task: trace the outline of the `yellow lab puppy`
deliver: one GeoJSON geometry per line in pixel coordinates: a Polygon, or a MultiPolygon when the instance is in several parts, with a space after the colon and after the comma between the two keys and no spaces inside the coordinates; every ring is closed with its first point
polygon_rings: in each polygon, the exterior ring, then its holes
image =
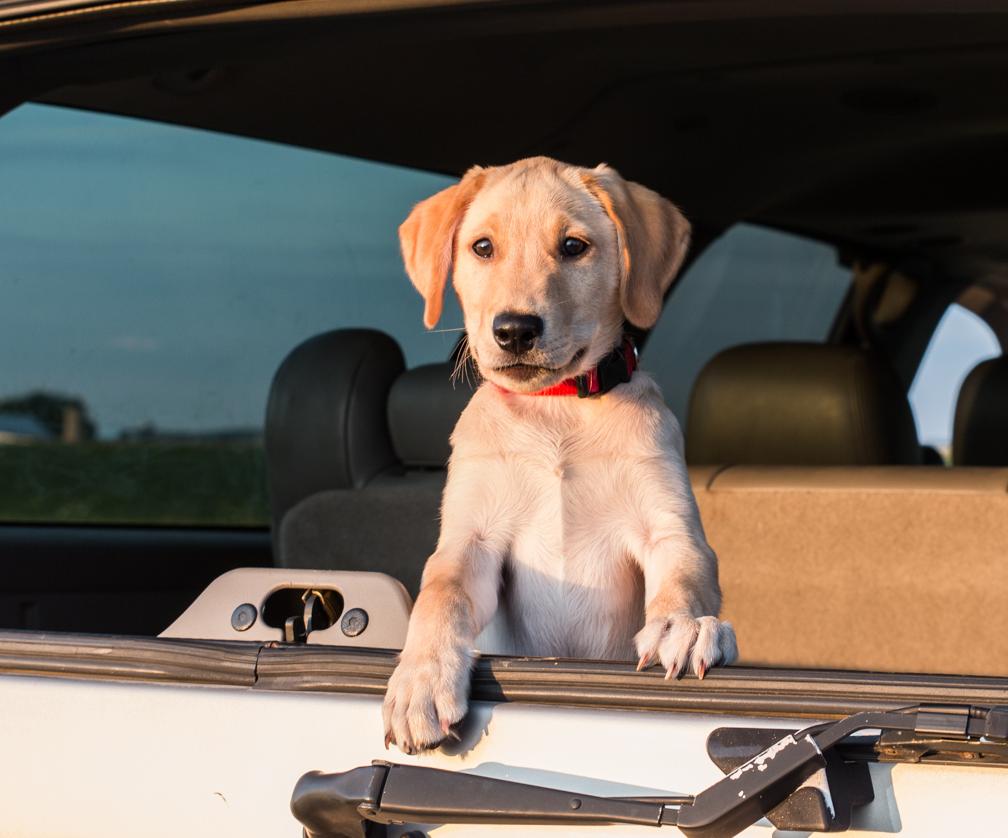
{"type": "Polygon", "coordinates": [[[502,167],[471,169],[457,184],[418,204],[399,230],[407,273],[425,300],[424,324],[431,329],[438,322],[449,274],[461,301],[470,350],[484,381],[461,416],[453,434],[438,547],[428,560],[400,662],[389,682],[384,708],[386,740],[411,753],[436,745],[465,714],[474,650],[525,655],[627,660],[636,653],[641,668],[659,660],[670,676],[689,670],[702,678],[708,666],[731,663],[738,654],[732,626],[717,619],[721,603],[716,557],[706,541],[684,463],[682,432],[651,377],[636,371],[633,350],[622,337],[624,320],[646,329],[657,321],[664,296],[683,260],[690,238],[690,225],[672,203],[605,166],[586,169],[536,157],[502,167]]]}

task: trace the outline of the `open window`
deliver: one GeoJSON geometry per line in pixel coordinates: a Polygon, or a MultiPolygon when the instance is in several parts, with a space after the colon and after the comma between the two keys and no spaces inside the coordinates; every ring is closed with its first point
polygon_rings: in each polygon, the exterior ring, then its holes
{"type": "MultiPolygon", "coordinates": [[[[244,137],[74,109],[27,103],[0,119],[1,166],[29,197],[3,207],[7,294],[6,353],[20,359],[3,393],[14,433],[45,428],[30,444],[0,446],[9,474],[0,516],[10,523],[138,525],[129,537],[139,546],[165,523],[198,537],[203,552],[212,536],[194,526],[249,530],[256,543],[229,541],[227,563],[206,564],[219,572],[242,564],[389,572],[415,593],[421,568],[435,541],[448,434],[469,392],[452,384],[450,354],[458,338],[459,312],[453,307],[436,334],[423,331],[419,301],[403,275],[394,230],[414,202],[451,182],[447,177],[244,137]],[[313,395],[348,388],[349,408],[332,413],[326,404],[286,412],[274,471],[291,472],[267,486],[262,425],[270,382],[286,353],[318,332],[336,335],[341,327],[376,329],[391,367],[353,378],[354,348],[335,341],[301,370],[284,363],[295,387],[314,376],[313,395]],[[324,450],[349,451],[351,421],[369,398],[368,427],[389,426],[367,463],[331,463],[324,450]],[[380,380],[386,390],[355,393],[380,380]]],[[[742,661],[767,666],[991,673],[989,654],[964,655],[958,611],[939,608],[946,561],[961,552],[964,514],[998,522],[1004,497],[996,481],[976,487],[957,475],[922,476],[884,467],[774,470],[722,461],[690,471],[710,541],[720,555],[726,614],[745,638],[742,661]],[[904,627],[886,645],[873,642],[889,626],[884,606],[899,609],[907,626],[927,619],[932,645],[904,627]],[[783,591],[793,593],[789,607],[768,613],[759,605],[783,591]],[[868,590],[846,584],[853,564],[874,581],[868,590]],[[929,534],[923,543],[903,537],[908,528],[929,534]]],[[[824,344],[850,288],[850,271],[839,264],[836,245],[751,224],[738,224],[705,248],[676,286],[642,356],[683,420],[687,394],[710,357],[739,344],[773,341],[824,344]]],[[[208,570],[201,584],[160,599],[139,618],[150,574],[133,582],[129,608],[94,608],[83,627],[134,625],[156,634],[212,577],[208,570]]],[[[72,628],[88,608],[48,605],[36,594],[12,592],[8,626],[72,628]]],[[[997,597],[1001,564],[986,560],[972,576],[971,595],[997,597]]],[[[999,552],[997,526],[972,541],[971,551],[999,552]]],[[[941,347],[963,315],[953,308],[932,342],[941,347]]],[[[41,527],[29,536],[46,544],[54,530],[41,527]]]]}

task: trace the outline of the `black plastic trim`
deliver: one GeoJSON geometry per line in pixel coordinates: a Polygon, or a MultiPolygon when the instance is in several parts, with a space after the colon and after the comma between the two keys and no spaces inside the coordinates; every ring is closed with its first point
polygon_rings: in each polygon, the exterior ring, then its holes
{"type": "Polygon", "coordinates": [[[268,528],[233,528],[57,524],[51,525],[2,523],[0,527],[0,593],[21,591],[106,593],[122,591],[194,590],[194,596],[219,575],[237,567],[267,567],[272,565],[270,534],[268,528]]]}
{"type": "MultiPolygon", "coordinates": [[[[836,718],[870,709],[883,710],[926,702],[984,705],[1008,704],[1008,678],[734,667],[712,670],[702,682],[690,677],[669,683],[658,669],[637,673],[631,663],[620,663],[489,657],[478,661],[471,693],[472,700],[642,710],[793,717],[836,718]]],[[[397,658],[393,651],[323,647],[296,647],[235,641],[196,641],[0,630],[0,674],[81,678],[88,680],[230,685],[273,690],[382,695],[397,658]]]]}

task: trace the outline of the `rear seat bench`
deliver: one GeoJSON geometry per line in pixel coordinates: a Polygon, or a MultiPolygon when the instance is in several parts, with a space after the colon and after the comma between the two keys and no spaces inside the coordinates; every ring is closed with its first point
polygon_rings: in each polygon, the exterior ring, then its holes
{"type": "Polygon", "coordinates": [[[724,616],[735,624],[744,662],[758,665],[866,669],[885,671],[1004,675],[1008,668],[1008,469],[899,467],[738,467],[692,470],[693,483],[707,537],[718,556],[724,616]]]}
{"type": "MultiPolygon", "coordinates": [[[[719,558],[725,617],[736,624],[744,664],[984,674],[1008,674],[1008,484],[1008,469],[951,469],[912,467],[921,457],[905,397],[877,361],[859,350],[805,344],[731,349],[701,372],[691,404],[687,458],[706,533],[719,558]]],[[[268,400],[266,442],[276,562],[282,566],[385,571],[401,579],[415,596],[424,562],[436,544],[449,434],[472,391],[464,384],[451,384],[448,363],[405,370],[400,349],[386,334],[368,330],[343,330],[318,336],[297,347],[278,370],[268,400]]]]}
{"type": "Polygon", "coordinates": [[[713,358],[698,376],[690,402],[686,459],[691,463],[732,463],[691,473],[707,538],[718,555],[726,618],[735,622],[743,661],[762,665],[1008,675],[1008,469],[923,467],[910,407],[897,378],[878,355],[855,347],[778,343],[734,347],[713,358]]]}

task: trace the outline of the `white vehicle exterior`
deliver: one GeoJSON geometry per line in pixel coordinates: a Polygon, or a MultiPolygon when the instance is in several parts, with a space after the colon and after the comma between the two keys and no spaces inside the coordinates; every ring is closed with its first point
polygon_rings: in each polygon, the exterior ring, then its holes
{"type": "MultiPolygon", "coordinates": [[[[0,727],[7,754],[18,754],[0,785],[0,835],[102,838],[112,835],[142,835],[154,838],[241,836],[300,836],[301,828],[288,809],[294,782],[307,770],[343,771],[381,759],[472,773],[598,795],[654,794],[697,791],[722,776],[704,752],[709,731],[724,725],[802,727],[808,720],[476,702],[462,747],[413,757],[382,749],[380,695],[290,693],[221,687],[89,682],[76,679],[0,676],[0,703],[5,709],[0,727]]],[[[1003,835],[1002,803],[1008,795],[1008,770],[996,767],[873,764],[870,769],[877,800],[854,814],[858,836],[1003,835]]],[[[654,828],[627,826],[566,828],[560,827],[447,825],[431,834],[468,836],[592,834],[652,836],[654,828]]],[[[744,835],[781,835],[765,820],[744,835]]]]}
{"type": "MultiPolygon", "coordinates": [[[[509,658],[482,661],[475,673],[472,708],[457,742],[415,757],[382,747],[381,701],[410,602],[396,581],[377,574],[250,569],[234,571],[216,580],[160,640],[14,632],[0,632],[0,732],[11,760],[0,788],[0,834],[23,836],[298,836],[301,828],[289,810],[296,781],[308,771],[344,772],[379,760],[466,773],[604,797],[683,795],[699,792],[724,776],[707,755],[706,740],[715,727],[752,727],[790,730],[874,707],[882,710],[929,700],[987,706],[1008,702],[1006,679],[868,675],[729,668],[699,680],[665,681],[659,672],[639,673],[629,664],[509,658]],[[286,644],[258,617],[253,628],[232,628],[227,618],[243,603],[261,609],[270,595],[291,584],[299,590],[340,590],[346,609],[361,608],[371,614],[367,629],[342,645],[333,625],[305,643],[286,644]],[[249,631],[254,640],[235,640],[249,631]]],[[[985,757],[963,765],[869,763],[875,801],[852,810],[852,829],[863,835],[999,835],[1002,802],[1008,794],[1008,770],[985,757]]],[[[652,826],[587,827],[407,824],[389,828],[392,836],[415,829],[450,835],[653,834],[652,826]]],[[[782,835],[765,819],[746,830],[745,835],[782,835]]],[[[806,783],[830,793],[821,770],[806,783]]]]}

